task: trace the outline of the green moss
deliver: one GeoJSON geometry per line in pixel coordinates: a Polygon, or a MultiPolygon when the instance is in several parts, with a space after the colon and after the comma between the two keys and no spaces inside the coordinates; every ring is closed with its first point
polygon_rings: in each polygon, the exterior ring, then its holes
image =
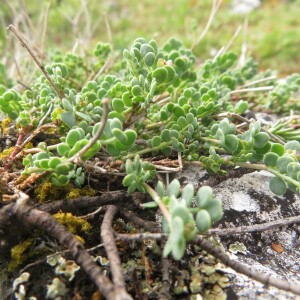
{"type": "Polygon", "coordinates": [[[11,249],[11,260],[8,266],[8,271],[13,271],[16,269],[28,258],[26,253],[31,245],[32,245],[34,239],[32,238],[30,238],[19,244],[15,246],[11,249]]]}
{"type": "Polygon", "coordinates": [[[53,200],[57,200],[66,198],[69,199],[73,199],[84,196],[93,196],[97,193],[96,192],[95,190],[87,186],[82,188],[74,188],[73,184],[69,184],[66,186],[60,187],[56,186],[50,182],[46,181],[42,183],[35,189],[34,193],[38,202],[42,203],[49,199],[53,200]]]}
{"type": "Polygon", "coordinates": [[[11,119],[7,118],[5,118],[1,121],[1,125],[0,125],[3,130],[4,135],[5,134],[8,134],[9,130],[9,126],[11,123],[12,122],[11,119]]]}
{"type": "Polygon", "coordinates": [[[71,188],[70,186],[62,187],[55,186],[55,185],[48,181],[46,181],[42,183],[38,185],[38,186],[34,191],[35,196],[36,194],[36,199],[41,203],[46,201],[47,200],[51,199],[52,201],[55,200],[64,199],[67,193],[70,189],[71,188]]]}
{"type": "Polygon", "coordinates": [[[67,228],[71,233],[75,234],[81,231],[85,233],[86,234],[88,234],[91,228],[91,225],[85,220],[81,218],[79,218],[75,216],[70,213],[64,213],[60,212],[53,215],[53,217],[61,224],[67,227],[67,228]]]}
{"type": "Polygon", "coordinates": [[[69,191],[66,197],[68,199],[73,199],[84,196],[90,196],[90,197],[95,195],[96,193],[96,191],[90,187],[88,186],[86,186],[82,188],[74,188],[69,191]]]}
{"type": "Polygon", "coordinates": [[[0,154],[0,159],[3,160],[4,160],[9,157],[15,148],[16,147],[11,147],[7,149],[6,149],[2,152],[0,154]]]}

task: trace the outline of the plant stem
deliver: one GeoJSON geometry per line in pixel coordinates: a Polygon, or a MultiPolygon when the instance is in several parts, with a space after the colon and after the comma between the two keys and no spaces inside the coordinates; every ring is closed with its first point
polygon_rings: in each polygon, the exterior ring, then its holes
{"type": "Polygon", "coordinates": [[[11,24],[12,25],[9,25],[7,29],[13,32],[20,42],[23,47],[25,47],[35,62],[40,69],[51,85],[54,89],[58,96],[61,100],[65,96],[63,92],[58,88],[45,69],[45,68],[39,60],[38,58],[28,43],[22,35],[17,31],[15,27],[11,24]]]}
{"type": "Polygon", "coordinates": [[[269,170],[265,165],[259,164],[244,163],[242,162],[236,162],[235,165],[238,166],[245,168],[247,168],[259,170],[264,170],[269,171],[269,170]]]}
{"type": "Polygon", "coordinates": [[[281,178],[285,181],[295,186],[300,188],[300,182],[298,182],[298,181],[291,178],[277,171],[272,169],[268,169],[269,172],[276,176],[281,178]]]}
{"type": "Polygon", "coordinates": [[[144,187],[153,200],[156,202],[160,209],[167,222],[170,227],[171,224],[171,216],[167,208],[161,200],[161,199],[155,190],[146,183],[144,183],[144,187]]]}
{"type": "Polygon", "coordinates": [[[193,50],[201,41],[204,37],[208,31],[211,25],[215,15],[217,12],[222,2],[222,0],[213,0],[213,2],[209,18],[204,29],[198,39],[195,41],[194,42],[191,48],[193,50]]]}
{"type": "Polygon", "coordinates": [[[202,141],[214,143],[220,145],[220,141],[219,140],[206,137],[200,137],[200,138],[202,141]]]}
{"type": "Polygon", "coordinates": [[[230,92],[230,94],[243,93],[251,92],[268,91],[272,90],[275,87],[273,86],[264,86],[266,87],[261,87],[247,88],[235,90],[230,92]]]}
{"type": "Polygon", "coordinates": [[[274,80],[278,78],[275,76],[270,76],[268,77],[263,78],[250,82],[246,83],[243,87],[244,88],[257,84],[263,82],[271,80],[274,80]]]}
{"type": "Polygon", "coordinates": [[[259,164],[254,164],[238,162],[234,164],[237,166],[259,170],[264,170],[269,172],[276,176],[281,178],[285,181],[297,187],[300,187],[300,183],[297,181],[273,169],[267,167],[267,166],[259,164]]]}
{"type": "Polygon", "coordinates": [[[81,157],[95,144],[100,137],[103,132],[107,121],[109,107],[108,109],[108,100],[109,99],[105,98],[102,100],[103,108],[103,112],[99,129],[98,130],[91,140],[89,140],[88,144],[85,146],[78,152],[72,157],[67,161],[71,162],[73,161],[77,163],[81,161],[81,157]]]}
{"type": "Polygon", "coordinates": [[[165,147],[170,145],[172,143],[170,142],[164,142],[162,143],[158,146],[153,148],[149,148],[143,149],[134,153],[128,154],[125,158],[124,156],[124,160],[131,158],[137,155],[145,154],[150,152],[162,149],[165,147]]]}

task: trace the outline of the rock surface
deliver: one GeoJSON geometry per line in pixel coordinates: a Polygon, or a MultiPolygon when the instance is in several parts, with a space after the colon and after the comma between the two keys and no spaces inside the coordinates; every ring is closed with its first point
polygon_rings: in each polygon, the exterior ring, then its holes
{"type": "MultiPolygon", "coordinates": [[[[285,218],[299,215],[300,207],[300,196],[288,191],[285,195],[280,197],[274,195],[269,191],[268,183],[272,175],[263,171],[244,175],[243,177],[229,179],[221,183],[213,188],[215,196],[223,201],[224,214],[223,219],[215,226],[219,228],[232,228],[264,223],[285,218]]],[[[225,236],[220,237],[221,242],[229,255],[233,258],[255,270],[261,272],[286,280],[293,284],[300,285],[300,269],[299,232],[300,226],[296,224],[292,225],[279,227],[267,231],[225,236]]],[[[243,275],[237,274],[233,271],[229,270],[232,274],[236,274],[233,284],[229,292],[228,299],[300,299],[291,293],[285,292],[272,287],[266,287],[259,283],[243,275]]],[[[202,185],[205,180],[206,173],[202,171],[198,171],[196,167],[189,167],[180,174],[178,179],[183,184],[192,183],[196,186],[202,185]]]]}

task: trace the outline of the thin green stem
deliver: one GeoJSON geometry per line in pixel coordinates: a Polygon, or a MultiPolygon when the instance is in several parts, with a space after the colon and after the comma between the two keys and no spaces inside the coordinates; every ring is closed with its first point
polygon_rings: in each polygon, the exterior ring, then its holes
{"type": "Polygon", "coordinates": [[[297,181],[273,169],[267,167],[267,166],[260,164],[241,163],[236,163],[236,166],[239,166],[245,168],[249,168],[259,170],[263,170],[267,171],[272,174],[276,176],[281,178],[288,183],[292,184],[292,185],[300,187],[300,183],[297,181]]]}
{"type": "Polygon", "coordinates": [[[163,215],[168,223],[169,227],[171,224],[171,216],[167,208],[163,202],[162,203],[161,199],[155,190],[150,186],[146,183],[144,183],[144,187],[153,200],[156,202],[160,209],[163,215]]]}
{"type": "Polygon", "coordinates": [[[220,145],[220,141],[219,140],[206,137],[200,137],[200,140],[207,142],[215,143],[216,144],[220,145]]]}
{"type": "Polygon", "coordinates": [[[124,160],[131,158],[137,155],[140,155],[145,154],[150,152],[159,150],[164,148],[165,147],[170,145],[172,143],[170,142],[164,142],[159,145],[159,146],[151,148],[148,148],[138,151],[137,152],[128,154],[125,158],[124,156],[124,160]]]}
{"type": "Polygon", "coordinates": [[[268,169],[269,172],[278,177],[279,177],[288,183],[289,183],[297,187],[300,187],[300,182],[298,182],[298,181],[291,178],[277,171],[272,169],[268,169]]]}

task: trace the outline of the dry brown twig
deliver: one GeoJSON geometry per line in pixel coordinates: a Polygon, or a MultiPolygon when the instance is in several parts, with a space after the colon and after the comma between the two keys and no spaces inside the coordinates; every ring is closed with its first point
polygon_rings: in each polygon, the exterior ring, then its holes
{"type": "Polygon", "coordinates": [[[115,293],[114,286],[102,273],[102,272],[98,266],[93,260],[80,241],[63,226],[56,221],[50,214],[30,207],[24,204],[15,203],[7,206],[6,210],[8,214],[26,226],[34,226],[44,230],[56,238],[65,247],[69,249],[76,262],[88,275],[107,299],[121,299],[115,293]]]}
{"type": "Polygon", "coordinates": [[[126,291],[125,279],[122,271],[121,262],[119,255],[118,250],[115,243],[114,234],[112,227],[113,220],[114,216],[117,212],[117,206],[111,205],[107,207],[101,227],[101,237],[110,263],[110,267],[112,275],[112,279],[114,284],[115,291],[121,298],[119,299],[132,299],[126,291]]]}
{"type": "Polygon", "coordinates": [[[12,24],[8,26],[8,30],[12,31],[14,34],[18,39],[23,47],[25,47],[28,52],[31,56],[35,62],[46,78],[54,89],[59,98],[62,100],[63,96],[64,98],[64,93],[58,88],[47,72],[45,68],[38,58],[37,56],[30,45],[28,43],[24,37],[19,33],[15,27],[12,24]]]}
{"type": "Polygon", "coordinates": [[[68,249],[74,258],[75,262],[86,272],[102,294],[109,300],[128,300],[132,299],[125,290],[125,283],[120,276],[121,269],[118,269],[118,266],[115,262],[115,257],[112,253],[113,244],[115,247],[115,251],[118,251],[114,243],[113,233],[111,227],[112,220],[116,210],[116,206],[109,206],[102,225],[102,236],[106,248],[108,252],[107,254],[111,261],[111,266],[113,270],[114,284],[106,277],[79,240],[62,225],[57,222],[50,214],[30,207],[25,204],[24,193],[20,193],[16,202],[6,206],[1,212],[7,214],[10,218],[15,220],[24,226],[29,227],[37,227],[47,232],[58,240],[62,245],[68,249]]]}

